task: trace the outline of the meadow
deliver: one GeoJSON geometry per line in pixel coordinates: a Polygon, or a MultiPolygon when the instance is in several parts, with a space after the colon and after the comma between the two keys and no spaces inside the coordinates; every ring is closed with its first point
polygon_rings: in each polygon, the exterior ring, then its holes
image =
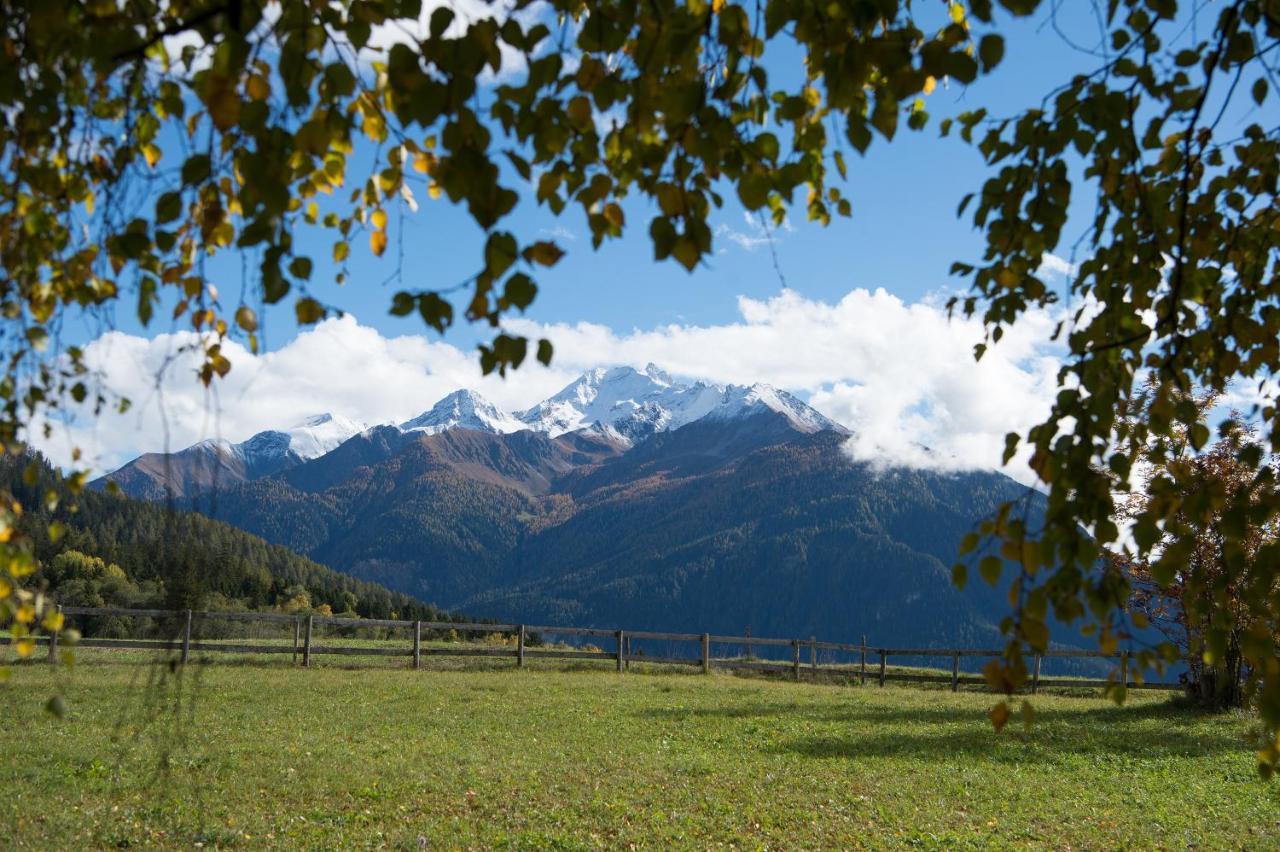
{"type": "Polygon", "coordinates": [[[650,848],[943,847],[1124,847],[1274,848],[1280,835],[1280,785],[1257,779],[1247,716],[1199,714],[1163,693],[1134,695],[1120,708],[1088,692],[1036,696],[1036,724],[993,732],[985,714],[993,699],[981,691],[791,681],[635,667],[621,675],[605,663],[536,663],[517,671],[507,662],[429,660],[423,670],[319,660],[311,669],[257,660],[221,659],[174,670],[137,652],[85,651],[71,670],[40,665],[19,666],[0,691],[4,794],[0,801],[0,833],[12,846],[39,848],[128,847],[650,848]],[[70,708],[61,720],[40,707],[57,690],[70,708]]]}

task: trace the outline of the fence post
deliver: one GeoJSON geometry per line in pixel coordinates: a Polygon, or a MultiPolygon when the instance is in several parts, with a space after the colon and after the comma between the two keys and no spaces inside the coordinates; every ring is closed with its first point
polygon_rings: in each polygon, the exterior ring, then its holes
{"type": "Polygon", "coordinates": [[[799,640],[793,639],[791,642],[793,654],[793,680],[798,681],[800,676],[800,644],[799,640]]]}
{"type": "Polygon", "coordinates": [[[617,646],[617,655],[616,666],[618,672],[623,672],[625,659],[624,648],[625,634],[623,630],[618,630],[616,634],[617,646]]]}
{"type": "MultiPolygon", "coordinates": [[[[55,664],[57,660],[57,649],[58,629],[50,632],[48,659],[49,664],[55,664]]],[[[56,612],[62,614],[62,605],[56,606],[56,612]]]]}
{"type": "Polygon", "coordinates": [[[421,665],[421,620],[415,620],[413,631],[413,665],[414,669],[420,669],[421,665]]]}
{"type": "Polygon", "coordinates": [[[311,645],[313,625],[313,615],[308,615],[306,621],[303,657],[303,667],[309,667],[311,654],[311,645]]]}
{"type": "Polygon", "coordinates": [[[525,664],[526,629],[524,624],[519,624],[517,630],[517,668],[523,668],[525,664]]]}
{"type": "Polygon", "coordinates": [[[702,669],[704,674],[709,674],[711,669],[710,654],[710,633],[703,633],[701,640],[701,649],[702,669]]]}
{"type": "Polygon", "coordinates": [[[879,680],[879,684],[882,688],[885,684],[886,678],[886,661],[887,655],[884,649],[880,649],[879,680]]]}
{"type": "Polygon", "coordinates": [[[816,678],[816,675],[818,667],[818,656],[816,640],[816,636],[810,636],[810,658],[812,677],[816,678]]]}
{"type": "Polygon", "coordinates": [[[186,610],[185,615],[185,623],[182,642],[181,655],[181,663],[184,664],[188,661],[191,633],[192,619],[192,610],[186,610]]]}
{"type": "Polygon", "coordinates": [[[1121,684],[1126,690],[1128,686],[1128,670],[1129,652],[1124,650],[1121,654],[1121,684]]]}
{"type": "Polygon", "coordinates": [[[953,654],[951,688],[953,692],[958,692],[959,664],[959,654],[953,654]]]}
{"type": "Polygon", "coordinates": [[[632,639],[629,635],[625,637],[624,646],[624,669],[629,671],[632,653],[631,644],[632,646],[632,639]]]}
{"type": "Polygon", "coordinates": [[[861,653],[860,685],[865,685],[866,675],[867,650],[866,639],[866,635],[862,634],[861,653]]]}
{"type": "Polygon", "coordinates": [[[1033,668],[1033,673],[1031,691],[1033,695],[1037,694],[1040,676],[1042,656],[1039,654],[1034,655],[1033,668]]]}
{"type": "Polygon", "coordinates": [[[296,666],[298,656],[301,628],[301,618],[295,616],[293,628],[293,646],[292,663],[296,666]]]}

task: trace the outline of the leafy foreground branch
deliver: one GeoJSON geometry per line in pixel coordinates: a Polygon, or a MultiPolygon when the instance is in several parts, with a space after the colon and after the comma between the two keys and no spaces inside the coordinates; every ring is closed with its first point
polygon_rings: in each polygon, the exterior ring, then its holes
{"type": "MultiPolygon", "coordinates": [[[[1235,669],[1244,675],[1244,700],[1257,708],[1268,733],[1258,760],[1266,776],[1280,765],[1280,546],[1275,533],[1280,501],[1275,467],[1267,457],[1280,449],[1275,378],[1280,360],[1280,207],[1275,200],[1280,161],[1280,129],[1273,125],[1280,5],[1272,0],[1239,0],[1215,6],[1210,27],[1182,2],[1109,2],[1104,64],[1093,74],[1074,77],[1039,106],[1007,119],[990,120],[982,109],[962,116],[956,123],[997,171],[976,197],[972,221],[985,232],[988,247],[979,263],[957,263],[953,271],[972,280],[972,292],[951,307],[984,317],[990,345],[1029,309],[1062,306],[1057,334],[1070,351],[1051,414],[1025,435],[1008,435],[1006,462],[1025,444],[1031,467],[1049,493],[1044,528],[1030,530],[1010,505],[979,531],[1002,542],[1004,555],[1020,564],[1008,659],[996,674],[1008,684],[1023,678],[1022,650],[1044,647],[1046,614],[1084,622],[1106,648],[1133,635],[1126,608],[1135,587],[1120,565],[1140,571],[1143,600],[1169,598],[1193,631],[1188,643],[1193,670],[1233,681],[1235,669]],[[1081,259],[1066,294],[1055,293],[1035,273],[1046,251],[1061,244],[1074,189],[1081,183],[1094,195],[1094,219],[1078,245],[1081,259]],[[1213,421],[1195,395],[1197,388],[1219,397],[1232,389],[1257,402],[1251,411],[1220,423],[1221,441],[1209,449],[1213,421]],[[1194,23],[1206,37],[1195,43],[1183,36],[1194,23]]],[[[1134,657],[1146,666],[1177,657],[1175,647],[1140,650],[1134,657]]]]}

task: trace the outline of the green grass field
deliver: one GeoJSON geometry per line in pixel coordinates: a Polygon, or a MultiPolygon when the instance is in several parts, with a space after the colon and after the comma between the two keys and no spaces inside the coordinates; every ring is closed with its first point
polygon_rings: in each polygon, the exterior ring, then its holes
{"type": "Polygon", "coordinates": [[[423,671],[323,661],[309,671],[279,663],[222,661],[187,667],[175,712],[173,682],[138,654],[82,651],[72,673],[24,665],[0,691],[4,790],[0,836],[13,845],[46,848],[129,846],[478,848],[955,846],[1275,848],[1280,837],[1280,785],[1257,780],[1246,717],[1196,715],[1159,695],[1136,695],[1121,709],[1094,697],[1038,696],[1036,727],[994,734],[984,714],[992,698],[979,692],[826,684],[634,669],[620,676],[606,664],[540,664],[519,672],[507,662],[433,663],[423,671]],[[40,709],[57,683],[70,705],[69,715],[58,721],[40,709]]]}

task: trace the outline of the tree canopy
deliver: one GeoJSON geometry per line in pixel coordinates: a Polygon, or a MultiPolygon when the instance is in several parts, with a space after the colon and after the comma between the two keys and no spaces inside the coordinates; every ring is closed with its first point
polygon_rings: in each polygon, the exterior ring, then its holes
{"type": "MultiPolygon", "coordinates": [[[[496,329],[479,354],[485,371],[518,368],[532,349],[549,362],[553,344],[503,333],[500,321],[537,297],[536,273],[561,259],[561,246],[508,229],[518,204],[584,211],[595,247],[626,232],[625,198],[648,199],[653,256],[693,269],[713,248],[708,215],[730,198],[779,222],[793,209],[822,224],[851,211],[841,188],[848,154],[929,123],[928,96],[942,79],[965,85],[1001,63],[1004,22],[1051,6],[1043,0],[838,0],[834,2],[694,0],[518,0],[497,6],[389,0],[4,0],[0,36],[0,331],[6,343],[6,373],[0,388],[0,442],[16,446],[38,415],[65,402],[127,405],[92,391],[80,349],[55,345],[63,316],[128,299],[145,324],[161,309],[200,333],[205,384],[233,368],[222,348],[230,336],[256,347],[260,305],[292,301],[299,323],[314,323],[336,308],[312,296],[308,283],[329,267],[342,282],[352,251],[387,252],[389,216],[424,197],[459,206],[487,235],[469,279],[394,293],[388,308],[443,332],[461,316],[496,329]],[[209,258],[229,251],[254,260],[253,286],[237,298],[216,291],[204,273],[209,258]],[[330,256],[310,257],[299,248],[308,229],[329,235],[330,256]],[[800,74],[781,73],[786,55],[798,60],[800,74]]],[[[1019,114],[997,118],[978,108],[940,126],[976,144],[993,169],[984,186],[961,205],[988,240],[984,256],[953,267],[971,288],[952,307],[984,318],[989,334],[977,357],[1029,309],[1070,302],[1059,333],[1069,351],[1054,409],[1043,424],[1009,439],[1008,459],[1025,443],[1050,499],[1045,527],[1030,530],[1010,504],[965,544],[995,537],[1020,565],[1008,658],[991,669],[992,682],[1012,691],[1024,678],[1023,651],[1045,649],[1047,612],[1084,621],[1106,648],[1123,639],[1130,585],[1100,557],[1117,546],[1150,561],[1153,577],[1168,582],[1186,561],[1193,534],[1185,519],[1212,512],[1230,531],[1263,525],[1280,510],[1273,473],[1255,443],[1239,450],[1254,479],[1233,493],[1183,494],[1164,488],[1122,530],[1118,501],[1153,440],[1183,425],[1198,448],[1210,441],[1209,428],[1179,395],[1195,385],[1221,392],[1236,379],[1259,384],[1261,444],[1280,448],[1272,375],[1280,361],[1275,188],[1280,158],[1273,65],[1280,40],[1280,0],[1229,0],[1206,9],[1185,0],[1094,0],[1104,39],[1095,72],[1076,76],[1019,114]],[[1059,294],[1038,273],[1044,254],[1061,246],[1073,192],[1090,194],[1095,210],[1070,287],[1059,294]],[[1119,416],[1148,374],[1158,388],[1141,422],[1119,416]],[[1221,120],[1240,98],[1256,105],[1244,122],[1221,120]]],[[[1241,639],[1252,690],[1272,737],[1280,728],[1280,657],[1273,630],[1241,639]]],[[[17,581],[34,567],[15,539],[4,597],[22,625],[34,623],[17,581]]],[[[1260,580],[1247,596],[1254,623],[1277,624],[1280,593],[1260,580]]],[[[1229,533],[1222,559],[1230,571],[1245,559],[1229,533]]],[[[1256,564],[1280,566],[1280,551],[1269,545],[1256,564]]],[[[1280,762],[1280,743],[1260,753],[1265,768],[1280,762]]]]}

